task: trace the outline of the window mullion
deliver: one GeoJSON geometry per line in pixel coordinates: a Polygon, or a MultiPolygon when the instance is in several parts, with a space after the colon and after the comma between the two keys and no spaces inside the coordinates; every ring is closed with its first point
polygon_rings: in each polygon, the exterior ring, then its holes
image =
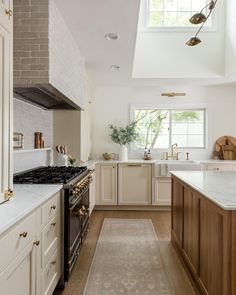
{"type": "Polygon", "coordinates": [[[169,149],[171,147],[172,143],[172,110],[169,110],[169,149]]]}

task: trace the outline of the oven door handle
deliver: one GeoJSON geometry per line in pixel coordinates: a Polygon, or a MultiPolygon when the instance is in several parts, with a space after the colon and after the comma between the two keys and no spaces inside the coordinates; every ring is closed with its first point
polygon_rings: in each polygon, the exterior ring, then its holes
{"type": "Polygon", "coordinates": [[[69,210],[72,211],[78,204],[82,199],[81,195],[79,198],[78,196],[78,198],[75,202],[70,208],[69,206],[69,210]]]}

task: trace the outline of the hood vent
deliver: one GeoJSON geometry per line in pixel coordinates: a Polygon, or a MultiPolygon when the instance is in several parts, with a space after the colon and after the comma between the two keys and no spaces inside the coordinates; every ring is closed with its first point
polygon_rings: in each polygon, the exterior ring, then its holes
{"type": "MultiPolygon", "coordinates": [[[[14,97],[28,102],[46,109],[81,109],[74,101],[73,87],[67,85],[63,80],[63,74],[52,70],[55,68],[52,63],[57,64],[57,60],[50,60],[50,47],[56,47],[59,53],[60,59],[67,61],[60,49],[53,44],[53,40],[49,41],[49,37],[53,32],[50,35],[51,26],[49,20],[50,12],[49,0],[38,0],[30,1],[23,6],[22,2],[18,0],[13,0],[14,10],[14,42],[13,46],[14,50],[14,84],[13,88],[14,92],[14,97]],[[54,81],[57,86],[53,85],[54,81]]],[[[74,76],[72,71],[68,76],[74,76]]]]}
{"type": "Polygon", "coordinates": [[[44,109],[76,109],[78,105],[76,105],[60,92],[55,88],[49,84],[44,86],[42,85],[32,86],[22,87],[24,86],[18,87],[14,87],[15,98],[16,97],[17,98],[41,107],[44,109]]]}

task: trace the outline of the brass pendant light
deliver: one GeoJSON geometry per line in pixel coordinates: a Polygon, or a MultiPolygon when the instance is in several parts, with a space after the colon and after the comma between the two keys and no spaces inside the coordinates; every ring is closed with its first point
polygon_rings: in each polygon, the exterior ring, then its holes
{"type": "Polygon", "coordinates": [[[190,19],[190,23],[195,24],[201,24],[201,25],[195,35],[196,36],[191,37],[186,43],[186,45],[190,46],[194,46],[200,43],[201,43],[201,39],[200,39],[197,37],[201,30],[204,25],[210,16],[216,4],[217,0],[211,0],[206,6],[202,8],[202,10],[198,13],[194,14],[190,19]],[[204,8],[205,9],[208,8],[209,10],[208,14],[206,16],[203,12],[204,8]]]}

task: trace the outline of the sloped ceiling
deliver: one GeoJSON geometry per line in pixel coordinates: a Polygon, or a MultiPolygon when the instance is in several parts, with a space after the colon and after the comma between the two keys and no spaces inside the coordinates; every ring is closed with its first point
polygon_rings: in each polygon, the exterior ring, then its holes
{"type": "MultiPolygon", "coordinates": [[[[194,33],[186,32],[178,33],[148,32],[144,32],[140,23],[142,17],[142,12],[139,0],[101,0],[97,1],[89,0],[69,0],[71,1],[57,0],[58,6],[62,13],[64,18],[86,61],[88,71],[95,84],[100,86],[135,85],[178,85],[182,84],[197,85],[204,85],[221,84],[235,81],[232,75],[226,77],[225,66],[225,44],[232,34],[226,37],[225,31],[224,4],[225,0],[219,0],[215,11],[218,15],[216,31],[201,34],[202,43],[195,47],[189,47],[185,45],[185,41],[194,33]],[[103,36],[110,32],[114,32],[120,35],[120,39],[116,41],[108,41],[103,36]],[[109,66],[113,64],[120,65],[120,70],[116,71],[112,71],[109,66]]],[[[227,0],[233,3],[234,0],[227,0]]]]}

